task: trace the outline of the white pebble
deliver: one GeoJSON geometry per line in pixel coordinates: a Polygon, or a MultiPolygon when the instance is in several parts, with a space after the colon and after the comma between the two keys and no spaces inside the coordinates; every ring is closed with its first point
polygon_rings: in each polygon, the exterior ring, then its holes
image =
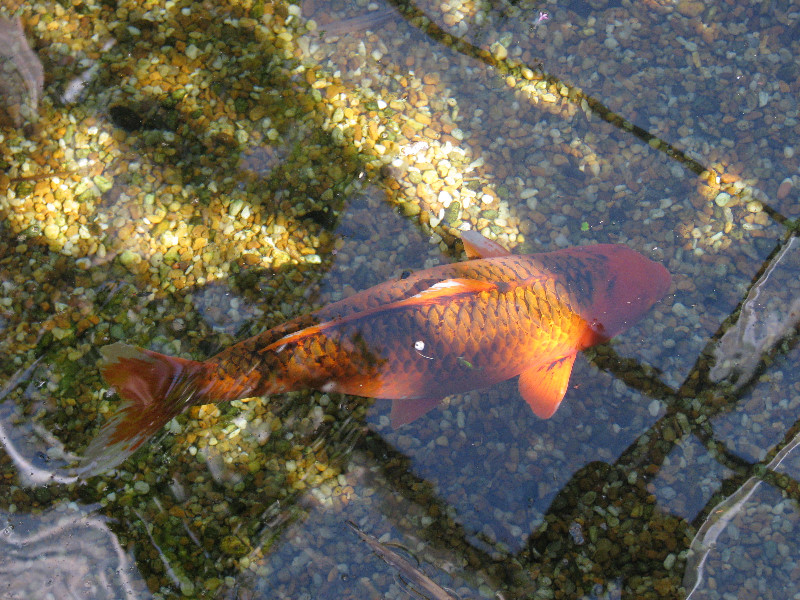
{"type": "Polygon", "coordinates": [[[658,415],[661,410],[661,404],[656,400],[652,400],[648,407],[648,413],[653,417],[659,416],[658,415]]]}
{"type": "Polygon", "coordinates": [[[732,197],[728,193],[724,192],[720,192],[715,198],[715,203],[720,207],[725,207],[728,203],[732,197]]]}

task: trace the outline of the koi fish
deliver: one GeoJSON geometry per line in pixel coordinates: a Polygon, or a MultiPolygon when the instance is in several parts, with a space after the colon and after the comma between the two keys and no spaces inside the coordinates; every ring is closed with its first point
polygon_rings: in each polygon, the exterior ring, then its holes
{"type": "Polygon", "coordinates": [[[581,350],[606,341],[634,324],[668,291],[672,278],[663,266],[622,245],[599,244],[528,255],[511,255],[506,249],[475,232],[464,232],[462,238],[469,260],[418,271],[405,278],[388,281],[235,344],[203,362],[165,355],[118,342],[102,348],[101,375],[123,400],[86,451],[81,471],[85,475],[99,473],[119,463],[186,407],[306,389],[393,400],[390,418],[394,428],[412,421],[434,408],[446,396],[488,386],[519,375],[519,392],[537,416],[547,419],[555,412],[565,394],[576,355],[581,350]]]}

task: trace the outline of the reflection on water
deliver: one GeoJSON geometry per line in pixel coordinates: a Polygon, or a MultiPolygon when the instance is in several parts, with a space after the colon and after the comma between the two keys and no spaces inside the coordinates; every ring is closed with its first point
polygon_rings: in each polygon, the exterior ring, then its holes
{"type": "Polygon", "coordinates": [[[763,273],[752,287],[743,303],[736,323],[725,331],[715,350],[715,363],[709,374],[712,381],[718,382],[724,379],[732,379],[738,389],[750,381],[764,354],[769,352],[800,322],[800,299],[794,274],[800,270],[800,239],[792,236],[766,266],[763,273]]]}
{"type": "Polygon", "coordinates": [[[107,520],[94,514],[96,507],[80,507],[74,503],[62,503],[42,512],[33,514],[10,514],[0,510],[0,589],[3,598],[10,600],[51,597],[64,598],[131,600],[146,597],[146,585],[132,565],[132,557],[122,547],[107,525],[107,520]]]}
{"type": "Polygon", "coordinates": [[[39,2],[0,6],[44,66],[46,87],[41,91],[34,67],[22,88],[39,114],[36,126],[0,128],[0,334],[4,452],[0,453],[0,510],[14,530],[1,532],[3,584],[19,597],[45,590],[93,597],[356,598],[439,594],[409,585],[409,564],[447,593],[459,598],[722,598],[726,594],[783,598],[794,593],[799,492],[794,452],[800,385],[797,380],[795,221],[798,217],[798,3],[642,2],[571,1],[564,4],[496,1],[286,2],[39,2]],[[531,417],[513,383],[449,398],[441,409],[396,432],[389,427],[386,408],[335,394],[296,394],[217,407],[195,407],[113,473],[76,486],[60,468],[85,446],[117,404],[97,375],[98,347],[119,340],[198,359],[259,331],[401,273],[460,258],[459,230],[475,229],[520,253],[600,242],[621,242],[668,266],[675,292],[623,336],[578,360],[565,401],[552,420],[531,417]],[[346,522],[405,559],[386,563],[346,522]],[[13,577],[22,560],[28,577],[13,577]]]}
{"type": "MultiPolygon", "coordinates": [[[[778,589],[788,597],[798,593],[796,560],[800,552],[796,525],[800,519],[800,503],[782,494],[780,490],[758,477],[751,477],[734,492],[713,508],[697,533],[690,547],[684,584],[689,593],[687,597],[698,598],[712,597],[711,589],[716,594],[740,594],[743,586],[747,595],[765,593],[767,589],[778,589]],[[761,573],[770,573],[768,581],[761,577],[761,573]],[[735,570],[737,574],[735,578],[725,571],[735,570]]],[[[799,474],[796,468],[797,450],[800,439],[796,436],[759,471],[763,474],[767,470],[784,473],[796,480],[799,474]]]]}
{"type": "Polygon", "coordinates": [[[3,100],[0,104],[0,119],[8,119],[16,127],[21,127],[28,122],[35,122],[37,118],[37,109],[44,85],[44,70],[38,57],[29,46],[20,19],[8,20],[0,15],[0,72],[2,76],[0,86],[0,96],[3,100]]]}

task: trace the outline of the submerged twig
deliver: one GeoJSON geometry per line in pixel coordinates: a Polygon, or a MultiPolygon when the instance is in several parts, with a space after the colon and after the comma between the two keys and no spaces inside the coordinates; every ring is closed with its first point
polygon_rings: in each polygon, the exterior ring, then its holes
{"type": "Polygon", "coordinates": [[[413,565],[407,560],[380,542],[375,538],[363,532],[352,522],[348,520],[347,525],[382,559],[397,570],[412,583],[431,595],[434,600],[459,600],[426,575],[417,567],[413,565]]]}

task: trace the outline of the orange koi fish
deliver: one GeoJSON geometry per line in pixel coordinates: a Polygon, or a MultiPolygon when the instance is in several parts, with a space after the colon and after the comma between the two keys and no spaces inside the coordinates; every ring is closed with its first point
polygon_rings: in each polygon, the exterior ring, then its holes
{"type": "Polygon", "coordinates": [[[203,362],[174,357],[120,343],[104,346],[102,376],[123,400],[86,451],[82,472],[90,475],[115,466],[188,406],[308,389],[393,400],[390,419],[394,427],[413,421],[433,408],[446,396],[481,388],[519,375],[519,391],[537,416],[547,418],[555,412],[565,394],[577,352],[607,340],[634,324],[668,291],[672,278],[663,266],[622,245],[600,244],[529,255],[511,255],[506,249],[474,232],[464,232],[462,237],[469,260],[418,271],[403,279],[388,281],[238,343],[203,362]]]}

